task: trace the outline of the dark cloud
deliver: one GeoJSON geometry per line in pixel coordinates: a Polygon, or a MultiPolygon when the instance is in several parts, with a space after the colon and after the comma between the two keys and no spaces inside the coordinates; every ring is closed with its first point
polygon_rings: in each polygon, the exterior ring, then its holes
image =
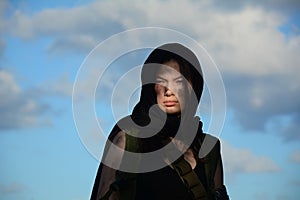
{"type": "Polygon", "coordinates": [[[236,119],[245,130],[260,131],[266,130],[267,126],[271,124],[271,126],[279,129],[275,130],[287,140],[291,140],[295,139],[300,140],[299,134],[300,128],[300,88],[291,83],[289,77],[286,77],[278,75],[272,75],[254,76],[237,74],[235,75],[232,74],[224,76],[229,107],[230,106],[236,114],[236,119]],[[275,119],[279,119],[282,117],[292,118],[286,122],[281,122],[275,119]],[[277,124],[272,124],[273,123],[279,123],[277,124]]]}
{"type": "Polygon", "coordinates": [[[42,37],[46,37],[52,39],[47,51],[53,53],[76,52],[82,52],[86,53],[96,46],[100,42],[112,35],[120,32],[124,30],[123,26],[120,21],[109,15],[108,16],[104,13],[102,8],[99,8],[93,4],[87,4],[89,5],[79,7],[75,9],[58,8],[45,10],[35,13],[31,16],[25,11],[16,9],[13,15],[6,17],[6,21],[8,21],[9,25],[6,32],[26,40],[35,40],[42,37]]]}
{"type": "MultiPolygon", "coordinates": [[[[122,25],[114,21],[109,20],[104,22],[100,22],[97,24],[90,23],[86,23],[78,24],[78,28],[82,31],[78,31],[76,27],[73,33],[67,34],[63,34],[55,39],[53,43],[52,42],[48,48],[48,52],[51,53],[77,52],[81,52],[86,54],[92,50],[95,46],[105,39],[124,30],[122,27],[122,25]]],[[[47,33],[39,35],[41,36],[49,34],[47,33]]]]}
{"type": "Polygon", "coordinates": [[[23,184],[17,183],[10,183],[12,184],[0,185],[0,193],[3,194],[18,194],[23,192],[26,188],[23,184]]]}
{"type": "Polygon", "coordinates": [[[0,58],[3,56],[6,45],[4,41],[0,39],[0,58]]]}
{"type": "Polygon", "coordinates": [[[25,95],[18,95],[17,98],[22,98],[22,100],[15,100],[8,102],[5,104],[0,105],[0,114],[1,112],[0,121],[0,130],[24,128],[40,125],[42,124],[40,117],[50,108],[46,105],[40,104],[39,102],[25,95]]]}
{"type": "MultiPolygon", "coordinates": [[[[291,119],[286,126],[283,127],[283,132],[282,130],[281,134],[285,139],[287,141],[293,141],[295,140],[300,141],[300,113],[296,113],[295,115],[291,116],[291,119]]],[[[299,109],[298,112],[300,112],[299,109]]]]}
{"type": "MultiPolygon", "coordinates": [[[[298,77],[281,76],[277,75],[282,71],[292,71],[297,68],[299,61],[299,42],[296,37],[286,41],[278,29],[289,15],[283,16],[281,11],[299,9],[299,1],[270,0],[266,1],[236,1],[231,0],[208,3],[201,1],[183,1],[175,5],[170,1],[154,1],[149,4],[137,2],[128,7],[126,2],[106,2],[99,1],[74,8],[63,8],[49,9],[34,13],[30,15],[22,10],[16,10],[9,19],[10,24],[9,31],[22,39],[32,39],[45,37],[50,38],[49,53],[62,53],[68,51],[74,51],[87,52],[104,39],[125,29],[143,26],[150,26],[173,27],[195,37],[197,41],[204,42],[206,47],[210,47],[212,55],[217,57],[217,62],[228,67],[223,69],[229,106],[234,112],[238,123],[247,130],[254,130],[263,131],[276,118],[284,116],[292,116],[292,120],[282,126],[280,134],[287,140],[299,137],[295,133],[298,129],[298,117],[300,109],[300,93],[298,77]],[[190,11],[183,17],[172,11],[174,5],[190,11]],[[225,10],[229,12],[219,12],[218,8],[225,10]],[[275,14],[264,10],[275,10],[275,14]]],[[[112,69],[106,73],[97,91],[97,99],[106,98],[118,79],[123,73],[118,74],[112,69]]],[[[126,41],[120,41],[112,47],[119,48],[126,45],[126,41]]],[[[120,57],[121,65],[115,64],[119,68],[127,64],[120,57]]],[[[69,87],[55,91],[69,93],[69,87]]],[[[46,108],[40,105],[36,109],[41,111],[46,108]]],[[[141,42],[137,37],[135,43],[141,42]]],[[[27,95],[25,99],[31,99],[27,95]]],[[[18,103],[24,105],[24,101],[18,103]]],[[[108,49],[108,54],[112,51],[108,49]]]]}
{"type": "MultiPolygon", "coordinates": [[[[289,161],[296,164],[300,164],[300,151],[294,151],[294,153],[293,151],[289,157],[289,161]]],[[[300,186],[300,182],[299,180],[299,184],[300,186]]]]}
{"type": "Polygon", "coordinates": [[[43,116],[50,108],[47,104],[42,103],[39,99],[32,95],[31,91],[22,90],[16,82],[14,78],[11,74],[4,71],[0,70],[0,97],[1,95],[0,104],[0,130],[15,129],[36,126],[46,122],[43,116]]]}
{"type": "Polygon", "coordinates": [[[248,149],[237,148],[231,145],[225,141],[223,139],[222,144],[222,152],[224,156],[224,165],[227,173],[228,173],[232,175],[240,173],[260,173],[264,172],[275,173],[279,172],[281,169],[279,165],[269,158],[265,156],[263,156],[257,155],[248,149]]]}
{"type": "Polygon", "coordinates": [[[291,186],[294,187],[300,187],[300,180],[299,180],[293,179],[295,180],[292,180],[288,182],[288,186],[291,187],[291,186]]]}
{"type": "Polygon", "coordinates": [[[276,10],[276,11],[288,13],[289,12],[298,12],[300,9],[300,1],[296,0],[267,0],[263,1],[259,0],[245,0],[241,1],[235,0],[222,1],[214,0],[213,3],[216,7],[221,9],[230,11],[235,10],[240,10],[249,7],[260,7],[266,10],[276,10]]]}
{"type": "Polygon", "coordinates": [[[4,37],[3,37],[5,32],[7,31],[7,22],[5,20],[5,14],[7,9],[8,11],[8,6],[6,1],[0,1],[0,59],[2,58],[6,45],[6,43],[4,37]]]}

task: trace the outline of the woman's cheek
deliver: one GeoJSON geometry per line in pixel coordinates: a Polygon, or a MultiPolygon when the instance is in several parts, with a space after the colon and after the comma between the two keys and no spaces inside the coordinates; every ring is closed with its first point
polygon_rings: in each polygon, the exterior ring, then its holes
{"type": "Polygon", "coordinates": [[[176,92],[176,96],[181,106],[181,109],[184,109],[185,99],[185,95],[186,93],[184,88],[178,88],[176,92]]]}
{"type": "Polygon", "coordinates": [[[180,98],[184,97],[185,92],[183,88],[182,89],[181,87],[177,89],[177,96],[180,98]]]}
{"type": "Polygon", "coordinates": [[[164,87],[160,85],[155,85],[155,90],[157,98],[157,103],[161,103],[162,100],[163,102],[164,92],[164,87]]]}
{"type": "Polygon", "coordinates": [[[162,92],[162,88],[163,86],[156,84],[154,88],[157,95],[161,94],[162,92]]]}

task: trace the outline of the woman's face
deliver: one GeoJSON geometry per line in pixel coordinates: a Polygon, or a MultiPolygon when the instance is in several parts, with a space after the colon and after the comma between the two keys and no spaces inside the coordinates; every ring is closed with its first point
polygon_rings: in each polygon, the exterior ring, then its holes
{"type": "Polygon", "coordinates": [[[185,97],[184,99],[185,93],[185,78],[181,75],[179,65],[175,60],[170,60],[159,67],[159,68],[156,75],[156,79],[155,90],[157,97],[157,103],[160,108],[161,109],[165,112],[169,114],[173,114],[180,113],[183,108],[184,110],[183,106],[185,103],[185,97]]]}

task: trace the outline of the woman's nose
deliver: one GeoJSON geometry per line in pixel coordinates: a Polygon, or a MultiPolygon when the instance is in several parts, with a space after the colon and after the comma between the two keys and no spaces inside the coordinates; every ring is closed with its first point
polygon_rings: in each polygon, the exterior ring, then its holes
{"type": "Polygon", "coordinates": [[[170,88],[169,87],[165,87],[165,96],[170,96],[174,95],[174,94],[170,88]]]}

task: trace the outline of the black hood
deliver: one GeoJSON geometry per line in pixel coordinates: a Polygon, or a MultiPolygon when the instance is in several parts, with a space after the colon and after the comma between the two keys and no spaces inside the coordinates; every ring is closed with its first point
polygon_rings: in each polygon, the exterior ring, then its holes
{"type": "Polygon", "coordinates": [[[159,66],[160,65],[169,61],[173,60],[177,61],[180,67],[180,72],[186,79],[190,81],[193,89],[194,94],[197,99],[195,103],[195,98],[187,103],[189,107],[189,115],[195,115],[202,94],[203,88],[204,83],[200,63],[194,53],[186,47],[180,44],[176,43],[169,43],[158,47],[152,51],[146,60],[142,68],[141,78],[142,86],[140,100],[138,104],[135,107],[132,114],[134,116],[139,113],[142,112],[148,113],[150,108],[157,103],[155,89],[154,91],[155,77],[156,73],[159,66]]]}
{"type": "MultiPolygon", "coordinates": [[[[204,83],[200,63],[194,53],[186,47],[177,43],[169,43],[155,48],[150,54],[142,66],[141,77],[142,86],[140,99],[134,108],[132,114],[120,120],[115,127],[113,132],[120,130],[138,130],[138,135],[136,137],[140,138],[142,152],[150,152],[162,148],[165,144],[161,143],[161,138],[165,138],[176,137],[187,144],[191,144],[194,139],[201,135],[202,131],[202,123],[199,118],[200,117],[195,116],[202,93],[204,83]],[[162,64],[171,60],[175,60],[179,65],[179,71],[185,78],[191,86],[187,91],[184,108],[180,113],[172,114],[167,114],[157,106],[157,98],[154,86],[155,84],[157,71],[162,64]]],[[[194,145],[197,143],[193,143],[193,149],[198,149],[199,145],[194,145]]]]}

